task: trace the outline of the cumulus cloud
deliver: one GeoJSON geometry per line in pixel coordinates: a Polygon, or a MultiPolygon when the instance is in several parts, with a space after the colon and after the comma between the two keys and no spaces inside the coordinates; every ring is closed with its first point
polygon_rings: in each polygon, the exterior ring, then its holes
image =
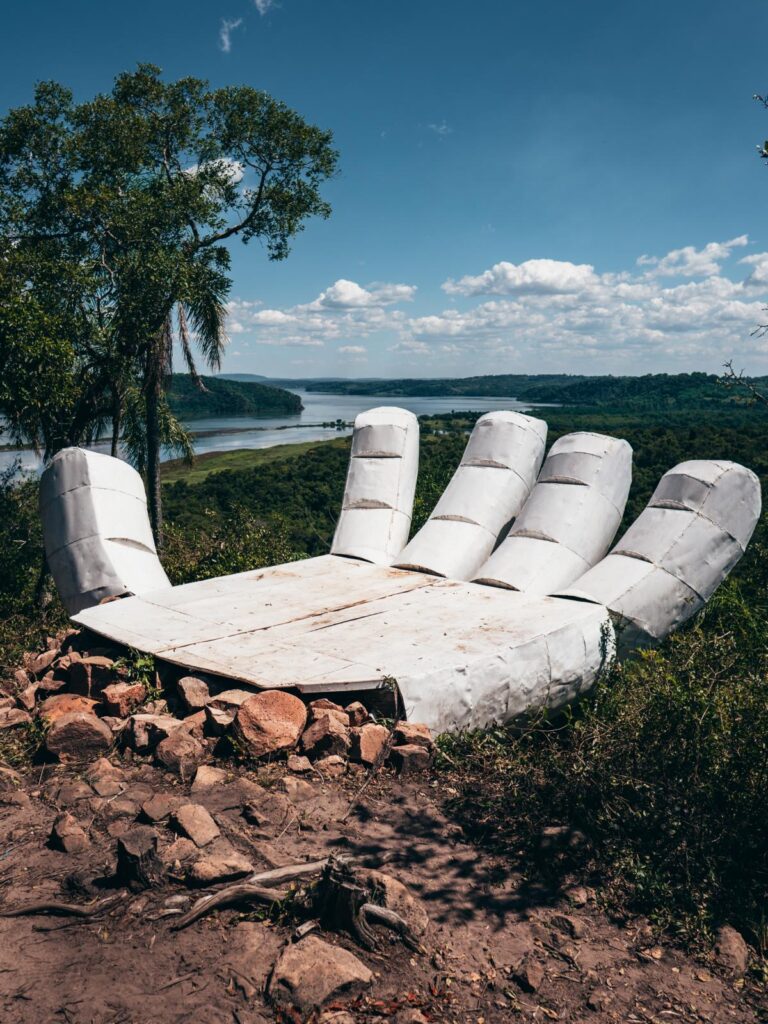
{"type": "Polygon", "coordinates": [[[654,276],[713,276],[719,273],[721,264],[730,256],[733,248],[748,245],[748,235],[742,235],[725,242],[711,242],[698,251],[693,245],[671,251],[662,258],[643,255],[638,258],[637,265],[650,267],[649,273],[654,276]]]}
{"type": "Polygon", "coordinates": [[[232,33],[242,25],[243,19],[241,18],[231,20],[224,18],[220,22],[219,39],[219,48],[225,53],[231,52],[232,38],[232,33]]]}
{"type": "Polygon", "coordinates": [[[254,0],[254,5],[261,16],[266,15],[269,10],[276,6],[275,0],[254,0]]]}
{"type": "Polygon", "coordinates": [[[371,356],[375,345],[400,357],[403,363],[427,361],[433,373],[443,364],[454,373],[501,372],[513,362],[519,366],[587,371],[640,372],[657,368],[718,367],[726,356],[750,354],[755,362],[768,359],[768,340],[750,337],[755,324],[763,322],[768,286],[768,251],[745,255],[727,273],[723,265],[749,240],[742,236],[726,242],[713,242],[701,248],[684,247],[658,257],[643,257],[631,271],[603,272],[590,264],[548,259],[496,263],[488,269],[444,282],[442,288],[452,301],[435,305],[423,298],[419,308],[411,311],[417,289],[411,284],[377,282],[362,284],[342,277],[308,302],[284,308],[266,308],[256,302],[236,300],[229,305],[229,332],[249,335],[257,344],[295,346],[334,345],[338,353],[352,357],[371,356]]]}
{"type": "Polygon", "coordinates": [[[592,284],[596,279],[593,266],[586,264],[577,264],[549,259],[532,259],[517,265],[507,262],[500,262],[477,276],[468,275],[456,281],[448,280],[441,286],[449,294],[469,295],[492,294],[511,294],[524,292],[553,294],[578,292],[592,284]]]}

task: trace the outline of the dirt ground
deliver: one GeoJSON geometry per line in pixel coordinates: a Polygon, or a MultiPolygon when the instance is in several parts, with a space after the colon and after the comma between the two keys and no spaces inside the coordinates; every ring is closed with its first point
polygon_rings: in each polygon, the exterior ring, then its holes
{"type": "Polygon", "coordinates": [[[717,969],[658,942],[645,922],[612,923],[597,908],[593,893],[578,886],[563,894],[536,889],[463,840],[460,829],[441,813],[439,780],[427,774],[405,782],[385,770],[377,775],[346,820],[342,820],[364,777],[361,768],[334,779],[306,775],[308,787],[287,782],[285,765],[234,775],[207,790],[195,789],[150,764],[115,760],[117,785],[90,787],[81,771],[49,765],[20,780],[8,775],[0,787],[0,914],[51,899],[83,905],[112,897],[110,909],[88,919],[46,913],[0,918],[0,1021],[4,1024],[225,1024],[253,1024],[266,1021],[397,1022],[439,1021],[484,1024],[513,1021],[612,1022],[749,1022],[761,1020],[750,983],[723,976],[717,969]],[[338,1002],[308,1016],[272,1007],[263,994],[273,964],[301,922],[286,906],[260,911],[221,910],[175,932],[173,918],[206,890],[188,888],[184,876],[190,841],[180,841],[166,822],[156,823],[166,873],[156,885],[137,894],[118,887],[114,877],[117,838],[141,819],[141,806],[155,793],[207,807],[227,840],[259,869],[313,860],[337,853],[355,856],[402,881],[430,917],[421,953],[410,951],[391,932],[382,933],[378,952],[362,951],[347,934],[320,933],[326,941],[351,949],[374,973],[374,984],[364,995],[338,1002]],[[49,845],[52,823],[63,810],[69,811],[86,832],[90,843],[80,853],[65,853],[49,845]],[[262,793],[261,814],[242,813],[256,793],[262,793]]]}

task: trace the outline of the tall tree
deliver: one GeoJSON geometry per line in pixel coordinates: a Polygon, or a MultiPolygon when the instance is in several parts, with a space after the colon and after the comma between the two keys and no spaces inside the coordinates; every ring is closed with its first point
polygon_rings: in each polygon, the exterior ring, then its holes
{"type": "MultiPolygon", "coordinates": [[[[258,237],[272,261],[287,257],[291,241],[311,216],[328,217],[331,208],[321,195],[321,185],[336,172],[337,156],[330,132],[319,129],[265,93],[243,85],[211,90],[206,82],[192,77],[167,84],[153,65],[140,65],[136,71],[118,76],[111,92],[77,105],[68,91],[52,82],[38,86],[33,104],[10,112],[0,125],[0,255],[11,252],[25,289],[37,295],[41,264],[52,281],[58,267],[74,267],[71,301],[83,324],[77,337],[57,327],[73,348],[73,380],[77,386],[76,360],[87,353],[95,368],[91,391],[99,395],[88,404],[94,423],[111,419],[115,440],[125,419],[130,419],[132,446],[146,473],[152,521],[159,542],[163,541],[158,462],[163,441],[184,439],[163,398],[173,348],[178,346],[190,372],[196,378],[195,348],[209,368],[218,368],[225,344],[225,304],[230,287],[228,242],[238,237],[245,243],[258,237]],[[143,444],[137,437],[138,422],[143,422],[143,444]]],[[[54,288],[54,306],[62,299],[54,288]]]]}

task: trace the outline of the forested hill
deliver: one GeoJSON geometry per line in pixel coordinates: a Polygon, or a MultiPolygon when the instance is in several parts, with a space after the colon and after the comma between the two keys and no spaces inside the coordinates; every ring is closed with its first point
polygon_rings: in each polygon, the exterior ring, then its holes
{"type": "MultiPolygon", "coordinates": [[[[417,379],[308,382],[304,385],[309,391],[348,394],[406,396],[496,396],[563,405],[629,409],[664,409],[708,407],[733,404],[743,400],[745,390],[725,388],[717,376],[703,373],[685,374],[652,374],[641,376],[517,375],[480,376],[454,379],[417,379]]],[[[768,378],[754,378],[752,382],[763,391],[768,390],[768,378]]]]}
{"type": "Polygon", "coordinates": [[[300,412],[303,407],[300,397],[284,389],[259,383],[232,380],[219,377],[201,377],[205,391],[199,389],[188,374],[173,374],[168,392],[168,399],[171,409],[176,416],[185,419],[226,416],[261,416],[294,414],[300,412]]]}

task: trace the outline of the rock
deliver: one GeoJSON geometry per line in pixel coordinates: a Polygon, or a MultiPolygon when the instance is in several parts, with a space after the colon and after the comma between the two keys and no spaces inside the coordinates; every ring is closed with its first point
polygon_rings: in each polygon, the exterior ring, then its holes
{"type": "Polygon", "coordinates": [[[110,800],[106,806],[105,810],[111,818],[123,817],[127,818],[134,819],[138,816],[140,805],[135,801],[126,796],[122,796],[115,799],[110,800]]]}
{"type": "Polygon", "coordinates": [[[389,737],[389,730],[382,726],[372,722],[351,730],[351,739],[350,760],[370,766],[383,756],[389,737]]]}
{"type": "Polygon", "coordinates": [[[54,693],[63,690],[66,686],[66,677],[59,673],[57,668],[57,673],[47,672],[37,684],[39,690],[49,693],[54,693]]]}
{"type": "Polygon", "coordinates": [[[165,794],[160,793],[156,793],[142,804],[141,809],[142,814],[149,822],[154,823],[158,822],[170,817],[178,803],[178,800],[165,794]]]}
{"type": "Polygon", "coordinates": [[[192,793],[208,790],[214,786],[222,785],[226,783],[228,778],[228,773],[221,769],[208,765],[201,765],[197,770],[191,789],[192,793]]]}
{"type": "Polygon", "coordinates": [[[297,773],[307,773],[313,770],[312,765],[308,758],[300,755],[292,754],[287,758],[287,766],[288,770],[297,773]]]}
{"type": "Polygon", "coordinates": [[[165,699],[158,699],[153,701],[148,701],[144,706],[144,712],[150,715],[165,716],[170,716],[169,706],[165,699]]]}
{"type": "Polygon", "coordinates": [[[205,719],[205,731],[212,736],[221,736],[227,733],[233,725],[236,713],[234,709],[225,709],[217,708],[209,705],[204,709],[205,719]]]}
{"type": "Polygon", "coordinates": [[[345,708],[349,721],[350,726],[355,727],[359,727],[367,723],[370,717],[366,708],[361,702],[357,701],[352,703],[345,708]]]}
{"type": "Polygon", "coordinates": [[[399,775],[408,775],[417,773],[427,770],[431,763],[431,752],[421,745],[408,744],[394,747],[390,750],[389,762],[399,775]]]}
{"type": "MultiPolygon", "coordinates": [[[[284,943],[278,929],[270,927],[271,922],[243,921],[227,932],[226,960],[218,962],[218,968],[224,978],[230,973],[234,983],[243,993],[246,999],[251,1000],[263,993],[273,964],[284,943]]],[[[255,1011],[253,1016],[243,1017],[243,1024],[266,1024],[266,1017],[255,1011]]]]}
{"type": "Polygon", "coordinates": [[[412,895],[404,884],[397,879],[378,870],[370,869],[361,874],[362,881],[374,891],[376,897],[374,901],[395,912],[403,918],[416,936],[420,937],[424,935],[429,925],[429,917],[421,901],[412,895]]]}
{"type": "Polygon", "coordinates": [[[109,715],[125,718],[146,699],[147,692],[145,686],[140,683],[130,683],[120,682],[108,685],[104,687],[101,694],[102,700],[109,715]]]}
{"type": "Polygon", "coordinates": [[[84,782],[79,780],[70,780],[64,782],[58,789],[55,795],[55,801],[58,806],[62,807],[66,807],[85,799],[89,799],[94,796],[94,791],[91,786],[84,782]]]}
{"type": "Polygon", "coordinates": [[[122,792],[123,784],[119,779],[111,777],[106,776],[95,779],[92,785],[95,792],[101,797],[106,798],[115,796],[122,792]]]}
{"type": "Polygon", "coordinates": [[[306,707],[299,698],[280,690],[267,690],[246,699],[238,709],[233,725],[233,733],[236,740],[251,757],[261,758],[296,746],[306,723],[306,707]]]}
{"type": "Polygon", "coordinates": [[[196,885],[206,886],[222,882],[233,881],[253,873],[254,867],[249,859],[223,840],[204,855],[200,857],[190,866],[187,876],[189,882],[196,885]]]}
{"type": "Polygon", "coordinates": [[[320,698],[309,703],[309,707],[308,720],[310,724],[320,719],[325,716],[329,716],[334,718],[342,725],[349,728],[350,722],[348,713],[339,705],[325,698],[320,698]]]}
{"type": "Polygon", "coordinates": [[[26,688],[32,681],[29,673],[24,669],[21,668],[14,671],[13,677],[16,691],[20,691],[26,688]]]}
{"type": "Polygon", "coordinates": [[[125,778],[125,774],[120,768],[112,764],[107,758],[101,757],[91,764],[85,774],[86,779],[91,782],[108,777],[122,782],[125,778]]]}
{"type": "Polygon", "coordinates": [[[57,757],[63,762],[89,760],[109,750],[112,745],[113,738],[111,730],[92,713],[82,712],[75,712],[61,716],[54,721],[47,733],[45,743],[48,752],[57,757]]]}
{"type": "Polygon", "coordinates": [[[573,938],[582,938],[586,933],[586,928],[583,922],[578,919],[565,914],[555,914],[550,920],[551,925],[561,932],[573,938]]]}
{"type": "Polygon", "coordinates": [[[253,690],[235,689],[230,689],[221,692],[212,697],[209,702],[210,706],[217,709],[230,711],[234,713],[239,709],[246,700],[258,695],[253,690]]]}
{"type": "Polygon", "coordinates": [[[372,972],[353,954],[339,947],[330,944],[313,935],[309,935],[301,941],[287,946],[274,966],[267,990],[268,997],[275,1004],[292,1006],[305,1014],[320,1008],[329,1001],[358,995],[370,987],[373,980],[372,972]]]}
{"type": "Polygon", "coordinates": [[[187,716],[181,720],[181,727],[190,735],[194,736],[199,742],[203,743],[205,739],[205,734],[206,716],[205,711],[199,711],[187,716]]]}
{"type": "Polygon", "coordinates": [[[746,972],[749,961],[749,950],[745,941],[739,932],[728,924],[717,930],[714,951],[715,959],[719,966],[733,977],[742,977],[746,972]]]}
{"type": "Polygon", "coordinates": [[[176,729],[182,726],[182,720],[169,715],[135,714],[128,719],[125,735],[125,743],[140,755],[151,753],[160,742],[169,736],[176,729]]]}
{"type": "Polygon", "coordinates": [[[564,893],[565,897],[575,906],[579,907],[587,905],[590,899],[589,891],[584,886],[573,886],[564,893]]]}
{"type": "Polygon", "coordinates": [[[176,729],[165,739],[160,742],[155,749],[155,759],[167,769],[180,776],[183,781],[193,777],[198,766],[206,755],[206,751],[202,744],[191,735],[180,729],[176,729]]]}
{"type": "Polygon", "coordinates": [[[292,803],[299,803],[314,798],[317,794],[316,790],[311,784],[304,780],[290,776],[286,776],[277,783],[277,788],[284,792],[292,803]]]}
{"type": "Polygon", "coordinates": [[[102,716],[101,720],[109,727],[112,732],[114,737],[116,738],[120,735],[127,724],[127,719],[111,716],[102,716]]]}
{"type": "Polygon", "coordinates": [[[350,733],[349,728],[329,712],[325,710],[320,716],[315,718],[311,725],[301,734],[301,745],[304,752],[313,759],[323,755],[346,755],[350,745],[350,733]]]}
{"type": "Polygon", "coordinates": [[[420,1010],[416,1008],[408,1008],[399,1011],[395,1017],[394,1024],[429,1024],[428,1020],[420,1010]]]}
{"type": "Polygon", "coordinates": [[[341,755],[330,755],[321,758],[315,762],[314,769],[323,776],[330,777],[339,777],[345,773],[347,769],[347,762],[341,755]]]}
{"type": "MultiPolygon", "coordinates": [[[[25,710],[31,712],[35,709],[37,695],[39,683],[31,683],[17,694],[17,702],[25,710]]],[[[7,699],[11,702],[5,707],[14,707],[14,702],[12,698],[7,699]]]]}
{"type": "Polygon", "coordinates": [[[72,691],[86,696],[99,695],[104,687],[115,681],[115,670],[114,661],[108,657],[97,655],[92,655],[71,663],[68,672],[69,686],[72,691]]]}
{"type": "Polygon", "coordinates": [[[95,715],[95,708],[98,702],[82,695],[70,694],[58,694],[46,698],[40,705],[38,711],[40,717],[50,724],[63,715],[79,712],[95,715]]]}
{"type": "Polygon", "coordinates": [[[59,654],[58,648],[54,648],[36,656],[31,662],[28,667],[29,671],[34,675],[39,677],[43,676],[56,659],[59,654]]]}
{"type": "Polygon", "coordinates": [[[399,722],[394,731],[394,744],[398,746],[411,745],[421,746],[430,751],[434,750],[434,744],[429,727],[421,723],[405,722],[399,722]]]}
{"type": "Polygon", "coordinates": [[[159,859],[165,864],[178,866],[177,870],[180,870],[183,864],[190,861],[199,856],[199,851],[195,844],[190,840],[183,837],[179,837],[159,851],[159,859]]]}
{"type": "Polygon", "coordinates": [[[78,853],[88,848],[90,844],[87,834],[71,814],[64,812],[55,818],[49,841],[51,845],[67,853],[78,853]]]}
{"type": "Polygon", "coordinates": [[[513,974],[513,979],[523,991],[530,993],[538,991],[543,982],[545,973],[543,965],[537,960],[526,958],[515,970],[513,974]]]}
{"type": "Polygon", "coordinates": [[[26,725],[31,724],[32,719],[29,713],[20,708],[5,708],[0,711],[0,731],[26,725]]]}
{"type": "Polygon", "coordinates": [[[211,698],[208,686],[205,681],[195,676],[185,676],[176,683],[177,691],[187,712],[192,713],[203,710],[211,698]]]}
{"type": "Polygon", "coordinates": [[[119,881],[134,891],[140,891],[155,884],[162,875],[162,866],[157,854],[158,836],[154,829],[147,826],[137,826],[126,831],[117,839],[117,865],[116,874],[119,881]]]}
{"type": "Polygon", "coordinates": [[[208,811],[201,804],[185,804],[177,809],[174,814],[174,822],[179,829],[200,848],[204,847],[220,836],[220,830],[208,811]]]}

